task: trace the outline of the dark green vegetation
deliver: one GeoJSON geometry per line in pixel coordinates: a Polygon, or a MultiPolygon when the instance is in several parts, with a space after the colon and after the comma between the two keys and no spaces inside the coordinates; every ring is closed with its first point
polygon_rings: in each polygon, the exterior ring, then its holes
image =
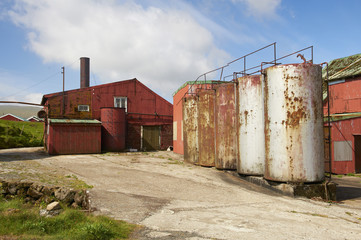
{"type": "Polygon", "coordinates": [[[34,147],[43,145],[43,123],[33,122],[18,122],[12,121],[0,120],[0,149],[14,148],[19,147],[34,147]]]}
{"type": "Polygon", "coordinates": [[[122,221],[116,221],[104,216],[95,216],[73,209],[65,209],[59,216],[47,218],[39,216],[39,208],[28,204],[24,204],[21,200],[17,199],[9,200],[0,197],[0,240],[3,235],[9,237],[17,236],[15,239],[80,239],[84,240],[103,239],[127,239],[136,226],[122,221]]]}

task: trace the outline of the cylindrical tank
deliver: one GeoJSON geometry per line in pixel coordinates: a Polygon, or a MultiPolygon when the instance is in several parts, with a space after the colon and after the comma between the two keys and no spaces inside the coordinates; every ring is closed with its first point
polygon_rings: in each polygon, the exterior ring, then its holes
{"type": "Polygon", "coordinates": [[[198,124],[197,117],[198,113],[197,102],[197,96],[189,96],[183,99],[183,129],[184,151],[184,160],[190,163],[194,164],[198,164],[198,124]]]}
{"type": "Polygon", "coordinates": [[[246,175],[263,175],[265,166],[265,145],[264,124],[263,77],[262,75],[251,75],[249,76],[245,76],[237,79],[238,83],[238,119],[239,117],[238,141],[239,149],[238,154],[239,156],[237,164],[237,172],[246,175]]]}
{"type": "Polygon", "coordinates": [[[109,107],[105,108],[101,108],[102,135],[102,140],[101,138],[102,146],[102,151],[108,151],[115,152],[124,150],[126,146],[125,140],[126,138],[126,119],[125,108],[120,108],[109,107]]]}
{"type": "Polygon", "coordinates": [[[265,70],[265,75],[265,133],[266,161],[264,178],[269,180],[285,182],[318,182],[324,180],[324,150],[323,127],[322,98],[322,85],[321,66],[306,63],[304,64],[294,64],[273,66],[265,70]]]}
{"type": "Polygon", "coordinates": [[[215,130],[214,126],[215,118],[214,112],[215,96],[215,90],[204,90],[198,94],[198,132],[199,154],[199,162],[198,160],[199,165],[204,166],[211,167],[215,166],[215,130]]]}
{"type": "Polygon", "coordinates": [[[236,83],[227,83],[225,84],[220,84],[216,89],[215,110],[214,115],[215,113],[216,143],[216,150],[215,167],[218,169],[226,169],[235,170],[237,166],[237,131],[235,131],[236,127],[236,104],[235,99],[236,83]]]}

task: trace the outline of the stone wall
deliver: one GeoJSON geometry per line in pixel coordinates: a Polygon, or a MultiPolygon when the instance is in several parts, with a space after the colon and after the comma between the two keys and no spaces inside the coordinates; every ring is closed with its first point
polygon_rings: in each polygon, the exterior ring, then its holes
{"type": "Polygon", "coordinates": [[[10,199],[16,197],[23,198],[25,202],[38,203],[44,203],[48,204],[54,201],[58,201],[68,206],[76,208],[89,209],[89,193],[85,190],[75,190],[62,187],[53,187],[41,185],[37,183],[20,181],[8,181],[0,180],[0,194],[6,199],[10,199]]]}

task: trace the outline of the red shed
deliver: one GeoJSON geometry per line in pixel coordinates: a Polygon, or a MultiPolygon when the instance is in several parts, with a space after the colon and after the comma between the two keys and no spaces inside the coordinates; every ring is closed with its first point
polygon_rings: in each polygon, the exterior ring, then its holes
{"type": "Polygon", "coordinates": [[[25,119],[21,118],[10,113],[9,113],[7,114],[6,114],[2,116],[0,116],[1,121],[2,120],[15,121],[26,121],[25,119]]]}
{"type": "Polygon", "coordinates": [[[46,107],[48,118],[53,119],[82,119],[91,120],[93,119],[101,121],[101,108],[124,108],[126,115],[126,125],[125,144],[127,149],[150,150],[163,150],[172,145],[172,131],[173,105],[158,95],[136,79],[132,79],[95,86],[87,86],[88,81],[82,81],[81,89],[72,90],[44,95],[41,104],[46,107]]]}
{"type": "Polygon", "coordinates": [[[75,120],[61,119],[49,119],[47,127],[47,140],[46,142],[49,155],[50,154],[70,154],[93,153],[101,153],[101,122],[97,120],[85,120],[79,119],[75,120]]]}
{"type": "MultiPolygon", "coordinates": [[[[361,173],[361,54],[357,54],[352,56],[333,60],[329,63],[328,71],[329,99],[325,93],[324,97],[324,115],[327,116],[327,107],[329,102],[331,121],[331,159],[332,173],[340,174],[357,173],[361,173]]],[[[326,68],[323,69],[323,77],[326,78],[326,68]]]]}

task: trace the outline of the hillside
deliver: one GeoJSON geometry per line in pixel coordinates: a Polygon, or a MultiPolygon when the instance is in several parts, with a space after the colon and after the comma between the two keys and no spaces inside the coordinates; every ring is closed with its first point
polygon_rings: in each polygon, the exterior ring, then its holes
{"type": "Polygon", "coordinates": [[[0,104],[0,116],[10,113],[19,117],[27,119],[28,118],[35,115],[36,116],[37,116],[37,112],[41,110],[42,108],[43,107],[29,106],[25,106],[27,105],[21,106],[17,105],[5,104],[0,104]]]}
{"type": "Polygon", "coordinates": [[[0,120],[0,149],[8,148],[25,147],[29,147],[42,146],[43,142],[43,123],[35,122],[20,122],[12,121],[0,120]]]}

